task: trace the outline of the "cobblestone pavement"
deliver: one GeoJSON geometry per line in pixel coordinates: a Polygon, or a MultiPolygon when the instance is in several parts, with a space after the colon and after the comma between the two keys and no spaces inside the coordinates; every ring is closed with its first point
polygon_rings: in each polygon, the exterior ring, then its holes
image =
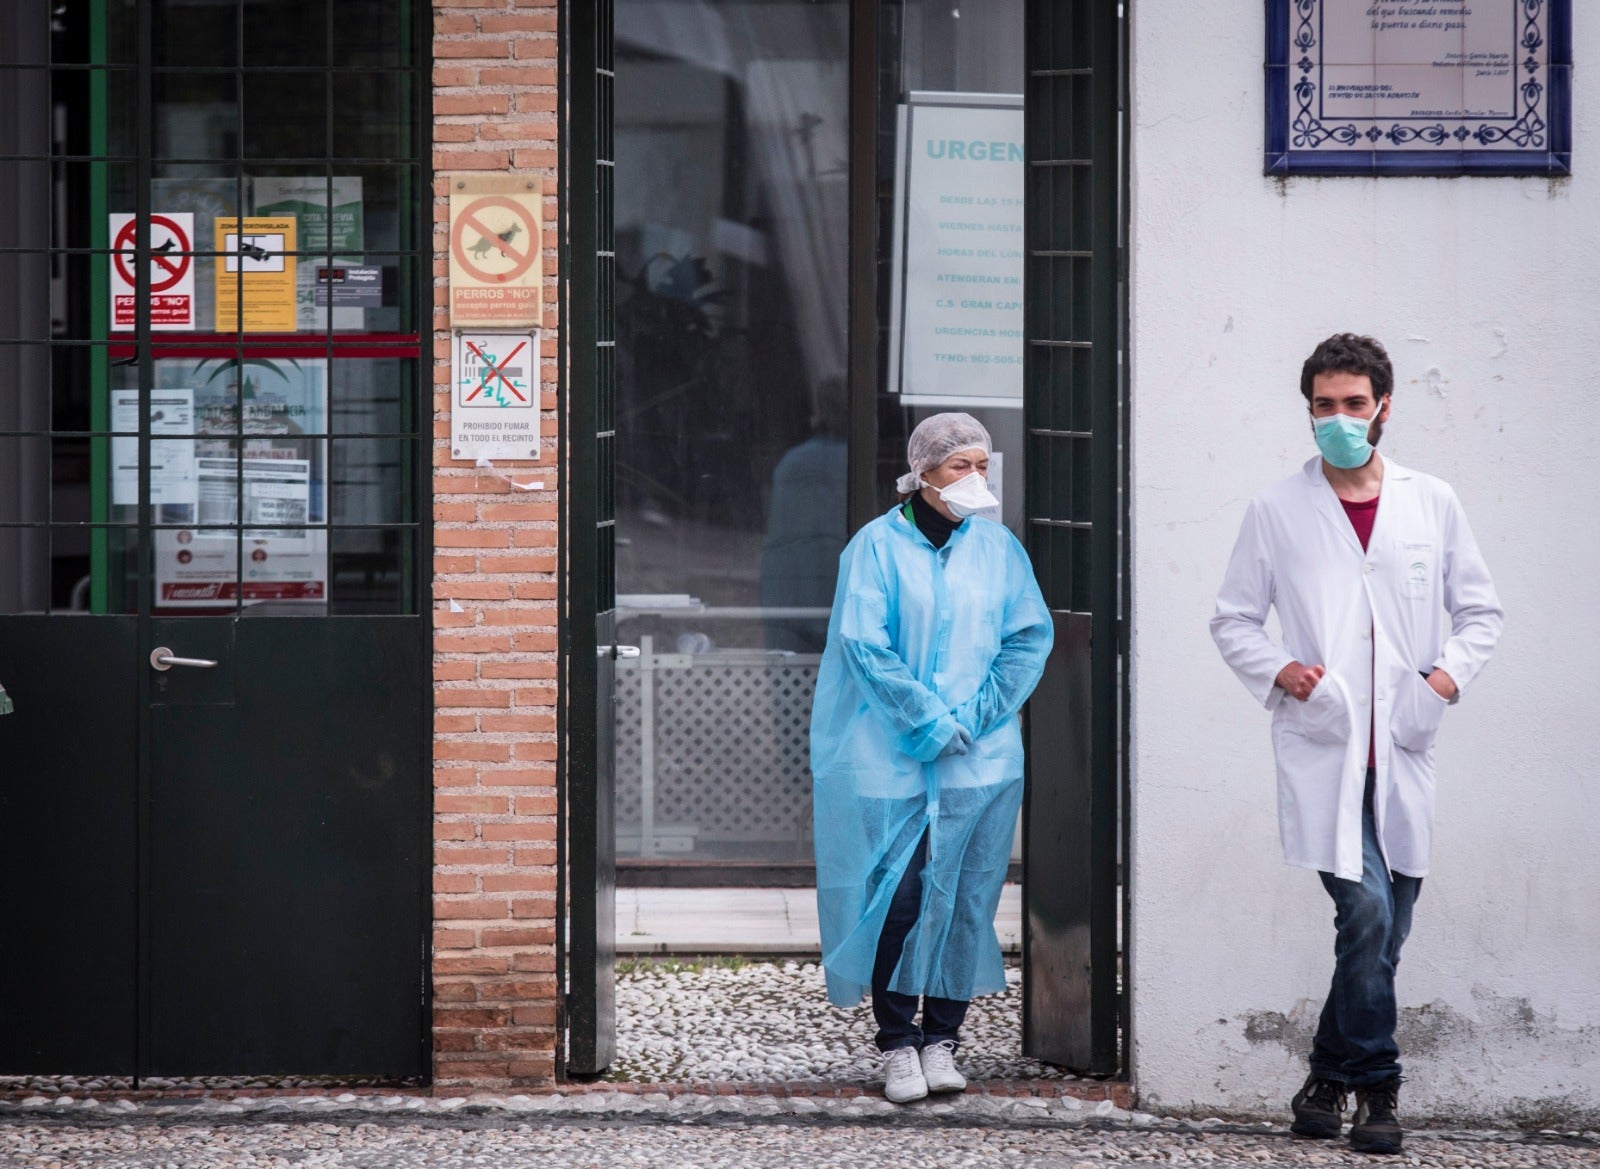
{"type": "Polygon", "coordinates": [[[879,1099],[817,1100],[747,1097],[636,1095],[597,1092],[580,1096],[437,1100],[414,1097],[302,1097],[294,1099],[167,1102],[44,1100],[0,1105],[0,1165],[16,1169],[492,1169],[515,1166],[603,1167],[666,1166],[702,1169],[869,1169],[880,1166],[1083,1169],[1138,1163],[1223,1167],[1371,1165],[1375,1160],[1439,1169],[1591,1169],[1600,1163],[1600,1135],[1413,1131],[1401,1158],[1365,1158],[1334,1142],[1295,1142],[1282,1128],[1173,1121],[1072,1100],[968,1098],[898,1108],[879,1099]]]}
{"type": "MultiPolygon", "coordinates": [[[[157,1094],[132,1096],[116,1081],[0,1077],[0,1169],[468,1169],[661,1166],[718,1169],[989,1167],[1076,1169],[1135,1163],[1229,1167],[1362,1165],[1373,1162],[1336,1142],[1296,1142],[1280,1126],[1170,1119],[1122,1109],[1126,1086],[1077,1079],[1021,1056],[1018,1040],[1019,982],[1014,970],[1006,993],[974,1002],[958,1063],[974,1082],[968,1093],[896,1107],[881,1098],[870,1010],[828,1008],[817,964],[721,962],[627,962],[618,973],[619,1057],[606,1080],[539,1095],[449,1097],[334,1088],[317,1081],[146,1081],[157,1094]]],[[[1473,1132],[1435,1129],[1412,1132],[1405,1154],[1388,1162],[1440,1169],[1600,1169],[1600,1132],[1473,1132]]]]}
{"type": "MultiPolygon", "coordinates": [[[[698,1081],[738,1083],[816,1081],[865,1085],[880,1082],[880,1057],[872,1042],[875,1026],[867,1004],[846,1010],[827,1005],[823,970],[817,962],[685,963],[643,960],[620,965],[617,983],[618,1053],[608,1079],[639,1082],[698,1081]]],[[[984,1080],[1042,1079],[1069,1082],[1073,1076],[1022,1055],[1020,1044],[1021,972],[1015,965],[1007,970],[1007,992],[974,1000],[962,1030],[961,1065],[968,1078],[984,1080]]]]}

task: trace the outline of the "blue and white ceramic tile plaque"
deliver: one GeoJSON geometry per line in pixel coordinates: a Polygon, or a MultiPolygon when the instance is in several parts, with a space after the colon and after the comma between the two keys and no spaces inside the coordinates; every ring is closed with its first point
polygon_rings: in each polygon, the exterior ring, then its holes
{"type": "Polygon", "coordinates": [[[1571,170],[1571,0],[1267,0],[1266,137],[1264,168],[1266,174],[1509,174],[1566,175],[1571,170]]]}

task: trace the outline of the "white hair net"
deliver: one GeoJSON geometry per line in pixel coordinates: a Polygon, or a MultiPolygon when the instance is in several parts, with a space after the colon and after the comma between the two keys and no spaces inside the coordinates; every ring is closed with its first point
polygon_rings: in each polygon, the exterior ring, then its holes
{"type": "Polygon", "coordinates": [[[902,495],[910,495],[924,485],[923,474],[937,467],[953,454],[970,449],[982,449],[986,455],[992,455],[992,440],[986,428],[968,413],[950,412],[930,416],[916,426],[908,440],[908,462],[911,470],[897,478],[896,489],[902,495]]]}

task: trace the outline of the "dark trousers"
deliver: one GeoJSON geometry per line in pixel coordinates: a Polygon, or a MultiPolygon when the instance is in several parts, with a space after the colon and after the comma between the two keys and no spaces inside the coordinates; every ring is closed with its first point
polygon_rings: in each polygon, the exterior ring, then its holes
{"type": "Polygon", "coordinates": [[[1342,880],[1326,872],[1319,874],[1336,907],[1335,971],[1313,1044],[1309,1067],[1317,1076],[1354,1088],[1365,1088],[1401,1073],[1395,1033],[1397,1013],[1394,979],[1402,946],[1408,935],[1422,879],[1388,871],[1378,845],[1372,802],[1373,776],[1369,770],[1363,818],[1363,873],[1361,881],[1342,880]]]}
{"type": "Polygon", "coordinates": [[[922,1026],[916,1024],[918,997],[888,989],[908,936],[920,916],[922,888],[921,874],[926,865],[928,836],[925,832],[890,903],[876,953],[871,990],[874,1017],[879,1029],[874,1039],[880,1051],[886,1052],[903,1047],[917,1048],[944,1041],[957,1042],[969,1003],[929,995],[922,998],[922,1026]]]}

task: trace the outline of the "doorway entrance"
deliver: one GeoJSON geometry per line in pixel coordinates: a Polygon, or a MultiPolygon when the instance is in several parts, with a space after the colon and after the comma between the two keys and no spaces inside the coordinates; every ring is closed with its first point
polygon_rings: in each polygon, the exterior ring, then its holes
{"type": "Polygon", "coordinates": [[[569,307],[573,529],[598,532],[572,544],[572,687],[566,758],[571,923],[568,1070],[597,1072],[609,1060],[613,883],[807,883],[812,849],[808,739],[810,691],[822,649],[837,557],[852,532],[890,506],[909,431],[943,409],[975,413],[995,437],[1003,520],[1027,546],[1057,622],[1058,649],[1044,684],[1051,717],[1030,721],[1031,791],[1017,842],[1025,886],[1023,1031],[1030,1051],[1074,1068],[1112,1073],[1119,1065],[1118,906],[1123,763],[1121,337],[1120,6],[1098,0],[1019,0],[975,6],[905,2],[674,4],[612,0],[592,19],[573,8],[567,30],[569,307]],[[586,643],[591,581],[600,636],[586,643]]]}
{"type": "Polygon", "coordinates": [[[0,17],[0,316],[0,676],[17,709],[0,722],[0,953],[0,1074],[145,1078],[320,1076],[420,1081],[428,1075],[431,652],[426,604],[428,417],[420,375],[428,289],[426,5],[370,0],[266,5],[165,0],[25,1],[0,17]],[[336,274],[360,273],[368,294],[346,297],[336,274]]]}

